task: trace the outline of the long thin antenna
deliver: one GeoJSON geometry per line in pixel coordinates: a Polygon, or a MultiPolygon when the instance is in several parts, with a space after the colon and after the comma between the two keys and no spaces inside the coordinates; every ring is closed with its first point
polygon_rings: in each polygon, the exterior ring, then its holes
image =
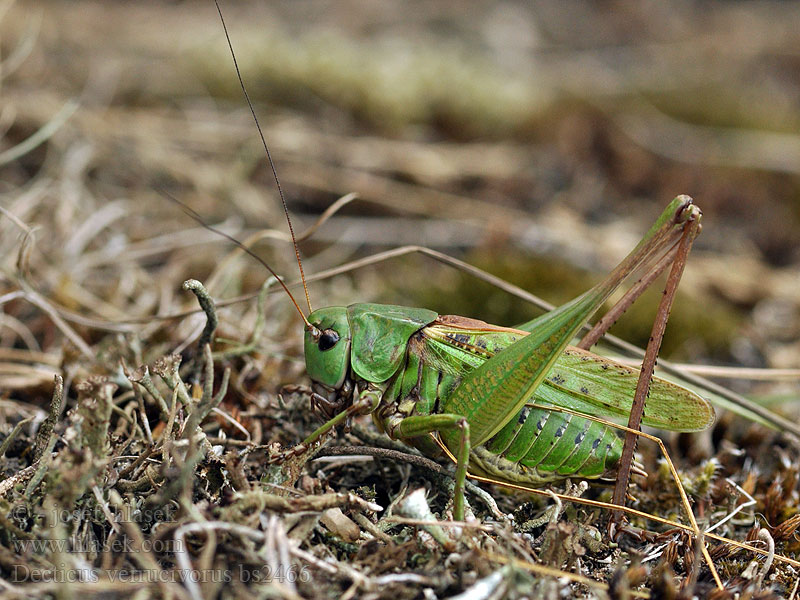
{"type": "Polygon", "coordinates": [[[218,0],[214,0],[222,25],[229,48],[240,85],[256,125],[277,187],[288,225],[293,244],[306,299],[309,311],[312,312],[308,290],[306,283],[302,264],[290,216],[284,194],[278,177],[277,172],[257,116],[244,83],[227,28],[218,0]]]}
{"type": "Polygon", "coordinates": [[[206,223],[202,216],[187,205],[173,196],[168,191],[161,189],[157,189],[161,194],[179,206],[189,216],[205,228],[227,239],[264,266],[275,278],[287,294],[304,322],[307,329],[311,330],[313,327],[309,322],[293,296],[286,285],[283,281],[270,266],[270,265],[241,242],[232,236],[206,223]]]}

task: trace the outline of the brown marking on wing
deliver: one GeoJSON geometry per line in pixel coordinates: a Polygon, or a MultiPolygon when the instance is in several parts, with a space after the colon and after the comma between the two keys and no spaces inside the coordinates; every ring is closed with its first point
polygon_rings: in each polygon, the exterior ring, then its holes
{"type": "Polygon", "coordinates": [[[453,327],[459,327],[475,331],[494,332],[506,332],[527,335],[527,332],[511,328],[494,325],[480,320],[454,315],[441,315],[430,325],[443,325],[453,327]]]}

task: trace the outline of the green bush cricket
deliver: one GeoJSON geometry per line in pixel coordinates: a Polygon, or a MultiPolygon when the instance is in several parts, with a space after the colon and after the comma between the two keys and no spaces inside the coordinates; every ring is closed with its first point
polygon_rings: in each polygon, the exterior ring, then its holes
{"type": "MultiPolygon", "coordinates": [[[[457,457],[454,519],[464,519],[463,489],[468,466],[500,480],[537,485],[569,477],[598,478],[613,469],[623,453],[622,443],[610,426],[548,409],[565,408],[597,417],[629,415],[640,372],[578,349],[564,350],[584,324],[631,273],[649,267],[656,275],[673,259],[680,241],[688,240],[686,252],[700,228],[701,213],[686,195],[674,199],[630,255],[600,284],[563,306],[512,330],[461,317],[442,317],[427,309],[370,304],[323,308],[306,315],[292,299],[305,324],[305,363],[313,384],[312,403],[330,418],[294,450],[279,456],[276,460],[307,448],[335,426],[358,414],[371,414],[381,430],[428,453],[436,451],[429,434],[438,433],[446,447],[457,457]]],[[[655,380],[645,424],[680,431],[698,431],[713,424],[714,410],[702,397],[667,381],[655,380]]],[[[631,417],[629,427],[638,430],[671,297],[664,311],[659,311],[661,333],[653,337],[650,363],[646,362],[638,399],[640,415],[631,417]]],[[[288,212],[266,142],[264,146],[288,218],[288,212]]],[[[634,442],[630,441],[627,462],[629,471],[634,442]]],[[[312,308],[301,267],[307,305],[312,308]]],[[[687,256],[680,257],[678,277],[687,256]]]]}
{"type": "MultiPolygon", "coordinates": [[[[442,316],[426,309],[370,304],[323,308],[306,314],[293,301],[305,324],[305,355],[307,371],[313,383],[312,404],[329,419],[294,449],[280,454],[276,459],[303,452],[333,428],[357,415],[370,414],[381,430],[428,453],[438,452],[433,434],[457,463],[453,518],[464,519],[464,483],[469,468],[500,484],[536,486],[567,477],[596,478],[619,469],[614,503],[623,504],[636,434],[640,424],[676,431],[700,431],[712,425],[715,411],[703,397],[677,385],[651,376],[673,296],[692,241],[699,231],[701,213],[686,196],[679,196],[668,207],[629,256],[605,280],[578,298],[513,330],[462,317],[442,316]],[[590,317],[631,273],[646,269],[647,274],[580,345],[588,348],[651,281],[670,264],[674,264],[641,372],[568,345],[590,317]],[[614,432],[615,425],[601,422],[603,417],[629,416],[625,444],[614,432]]],[[[687,530],[699,533],[689,510],[692,527],[687,530]]]]}
{"type": "MultiPolygon", "coordinates": [[[[635,267],[650,263],[658,265],[642,283],[649,281],[665,266],[688,224],[696,234],[700,213],[687,196],[675,198],[634,251],[625,259],[607,280],[565,306],[513,329],[455,316],[442,316],[426,309],[374,304],[355,304],[348,307],[330,307],[312,311],[307,318],[294,300],[295,306],[306,324],[305,346],[306,368],[315,386],[309,392],[313,406],[330,419],[297,446],[274,457],[275,462],[303,453],[333,428],[359,414],[372,414],[380,429],[428,453],[439,453],[428,433],[441,432],[452,453],[470,456],[471,469],[491,476],[489,480],[499,484],[536,486],[570,477],[595,478],[612,472],[622,452],[622,442],[612,429],[620,427],[599,418],[628,416],[640,371],[566,344],[583,324],[582,314],[592,313],[635,267]],[[542,361],[536,356],[529,360],[538,371],[539,385],[522,392],[521,407],[506,409],[504,401],[484,403],[471,413],[482,419],[481,406],[500,413],[493,433],[483,434],[488,443],[472,443],[473,453],[464,450],[463,424],[470,425],[463,413],[442,413],[457,399],[463,376],[484,367],[491,375],[492,357],[504,349],[519,353],[528,343],[534,354],[543,346],[550,350],[542,361]],[[438,390],[447,390],[445,399],[438,390]]],[[[651,386],[644,424],[676,431],[699,431],[712,425],[714,408],[700,396],[675,384],[656,378],[651,386]]],[[[463,490],[456,489],[454,517],[459,521],[463,514],[463,490]]],[[[524,359],[511,358],[517,374],[524,359]]],[[[531,386],[529,376],[518,378],[516,383],[531,386]]],[[[466,462],[456,481],[463,487],[466,462]]],[[[202,223],[200,217],[184,205],[183,209],[202,223]]],[[[249,253],[238,241],[219,231],[249,253]]]]}
{"type": "MultiPolygon", "coordinates": [[[[462,487],[467,465],[480,472],[502,480],[537,485],[568,477],[598,478],[617,464],[623,443],[609,427],[547,408],[566,408],[596,416],[628,416],[639,372],[568,345],[586,320],[634,268],[660,257],[659,249],[672,247],[687,223],[694,223],[700,214],[686,197],[679,197],[670,205],[636,250],[602,283],[570,303],[514,330],[460,317],[442,316],[426,309],[367,304],[319,309],[309,314],[305,340],[306,369],[315,385],[311,400],[332,418],[308,437],[301,447],[311,444],[338,423],[356,414],[372,414],[379,427],[390,435],[430,452],[428,433],[438,432],[451,452],[459,458],[454,518],[463,519],[462,487]]],[[[705,430],[713,421],[714,409],[701,397],[667,381],[655,380],[644,424],[680,431],[705,430]]]]}
{"type": "MultiPolygon", "coordinates": [[[[501,480],[537,485],[571,476],[597,478],[612,469],[622,453],[622,444],[609,426],[549,409],[560,407],[601,415],[628,415],[637,371],[574,349],[562,354],[571,338],[630,272],[660,256],[659,252],[675,243],[686,223],[695,223],[694,236],[699,229],[700,212],[684,197],[674,200],[635,251],[615,270],[608,280],[562,308],[513,330],[457,317],[441,318],[430,310],[366,304],[322,309],[305,317],[294,301],[306,325],[305,355],[308,372],[315,384],[311,402],[331,418],[297,447],[296,452],[306,448],[333,427],[357,414],[371,413],[381,429],[430,453],[435,449],[427,435],[439,431],[449,449],[458,455],[453,517],[463,519],[463,489],[468,464],[501,480]],[[597,370],[608,371],[613,363],[617,385],[597,385],[597,370]],[[496,373],[509,369],[519,376],[496,383],[496,373]],[[545,382],[545,377],[558,359],[561,363],[545,382]],[[531,405],[527,401],[538,388],[539,396],[531,405]]],[[[713,422],[713,410],[705,400],[675,385],[657,379],[653,392],[653,405],[644,422],[686,431],[705,429],[713,422]],[[687,404],[684,410],[676,410],[674,397],[687,404]]],[[[646,395],[652,368],[640,387],[646,395]]],[[[265,150],[277,181],[266,143],[265,150]]]]}

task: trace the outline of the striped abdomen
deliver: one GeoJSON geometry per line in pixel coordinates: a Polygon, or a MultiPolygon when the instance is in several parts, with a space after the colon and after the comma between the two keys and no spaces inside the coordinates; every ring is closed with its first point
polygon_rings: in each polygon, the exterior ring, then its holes
{"type": "Polygon", "coordinates": [[[621,453],[622,441],[613,429],[603,424],[573,415],[534,406],[527,406],[484,445],[473,448],[471,463],[486,475],[515,482],[539,484],[575,476],[583,478],[598,478],[614,468],[621,453]]]}

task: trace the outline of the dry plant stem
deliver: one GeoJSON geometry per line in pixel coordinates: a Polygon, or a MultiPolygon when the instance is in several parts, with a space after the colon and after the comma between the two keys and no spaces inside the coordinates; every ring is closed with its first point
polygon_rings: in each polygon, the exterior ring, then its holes
{"type": "Polygon", "coordinates": [[[0,445],[0,458],[3,457],[13,441],[23,428],[35,418],[32,416],[18,422],[11,431],[6,437],[0,445]]]}
{"type": "Polygon", "coordinates": [[[258,343],[264,330],[266,323],[266,300],[270,289],[272,285],[276,280],[271,277],[265,281],[261,288],[257,297],[257,305],[256,320],[249,341],[244,344],[240,344],[230,349],[213,354],[215,359],[228,358],[232,358],[248,354],[252,352],[258,348],[258,343]]]}
{"type": "MultiPolygon", "coordinates": [[[[418,526],[422,526],[432,522],[441,527],[456,529],[469,529],[488,533],[495,530],[494,526],[485,524],[475,521],[459,521],[434,519],[433,521],[417,518],[412,518],[390,515],[381,520],[388,523],[418,526]]],[[[393,510],[403,499],[406,489],[404,488],[398,498],[390,508],[393,510]]]]}
{"type": "Polygon", "coordinates": [[[339,198],[324,211],[316,221],[301,234],[297,236],[296,240],[298,243],[304,241],[309,238],[328,220],[342,208],[359,198],[358,193],[349,193],[339,198]]]}
{"type": "Polygon", "coordinates": [[[468,195],[430,188],[402,181],[384,174],[377,174],[361,168],[327,165],[319,161],[312,162],[304,161],[300,164],[290,160],[283,160],[283,177],[307,189],[312,189],[331,194],[339,194],[341,190],[358,188],[363,200],[372,204],[397,208],[398,199],[402,197],[402,205],[405,212],[417,213],[429,217],[454,218],[450,207],[458,205],[460,214],[469,216],[465,221],[479,222],[484,226],[490,228],[494,227],[499,213],[509,222],[530,222],[530,213],[509,207],[502,207],[495,203],[476,199],[468,195]]]}
{"type": "Polygon", "coordinates": [[[669,116],[661,110],[637,96],[636,100],[637,114],[621,112],[617,106],[611,107],[596,103],[634,142],[654,153],[680,162],[732,168],[795,174],[799,174],[800,138],[791,133],[694,125],[669,116]],[[641,125],[645,119],[647,123],[646,128],[641,125]],[[675,143],[675,139],[680,139],[680,143],[675,143]]]}
{"type": "Polygon", "coordinates": [[[396,509],[399,514],[405,517],[416,521],[422,523],[422,526],[446,551],[451,552],[455,550],[455,546],[454,542],[437,523],[437,520],[431,511],[425,495],[425,489],[419,488],[407,494],[397,505],[396,509]]]}
{"type": "Polygon", "coordinates": [[[18,282],[25,294],[26,300],[44,312],[72,344],[86,357],[90,359],[94,359],[94,354],[91,349],[83,340],[61,317],[57,308],[52,305],[47,299],[32,288],[23,277],[19,277],[18,282]]]}
{"type": "Polygon", "coordinates": [[[47,314],[53,322],[76,347],[88,358],[93,358],[93,353],[87,344],[68,326],[48,300],[35,291],[27,281],[28,265],[28,258],[33,238],[33,230],[6,210],[0,207],[0,211],[11,219],[25,234],[18,251],[16,264],[17,270],[16,278],[17,283],[24,294],[26,300],[47,314]]]}
{"type": "MultiPolygon", "coordinates": [[[[267,536],[258,554],[265,562],[271,568],[271,572],[276,573],[281,572],[281,566],[285,567],[291,565],[288,536],[282,520],[276,515],[267,516],[262,514],[260,518],[261,524],[266,530],[267,536]]],[[[294,580],[286,577],[286,581],[280,582],[289,588],[290,591],[295,594],[297,592],[294,580]]]]}
{"type": "MultiPolygon", "coordinates": [[[[200,337],[198,343],[199,348],[204,349],[206,345],[210,345],[213,340],[213,335],[217,327],[218,323],[214,302],[201,282],[193,279],[189,279],[183,283],[183,289],[190,291],[196,296],[201,308],[207,317],[206,324],[200,337]]],[[[192,372],[192,381],[199,381],[202,365],[198,359],[193,367],[192,372]]]]}
{"type": "Polygon", "coordinates": [[[52,119],[43,125],[40,129],[20,143],[5,151],[0,154],[0,166],[8,164],[18,159],[48,140],[51,137],[64,125],[69,118],[79,108],[79,103],[74,100],[70,100],[54,115],[52,119]]]}
{"type": "Polygon", "coordinates": [[[199,426],[212,410],[217,407],[226,393],[231,370],[227,367],[224,372],[219,392],[215,397],[211,395],[213,388],[213,360],[211,354],[210,346],[206,343],[203,354],[205,359],[206,370],[203,396],[188,416],[184,429],[183,437],[187,437],[190,434],[197,434],[207,441],[205,434],[199,428],[199,426]]]}
{"type": "Polygon", "coordinates": [[[120,481],[132,473],[155,452],[155,446],[151,445],[143,450],[141,454],[126,467],[120,470],[118,474],[118,478],[120,481]]]}
{"type": "MultiPolygon", "coordinates": [[[[15,355],[26,358],[36,355],[45,357],[47,363],[53,359],[48,360],[48,355],[43,352],[34,334],[26,324],[12,316],[6,313],[0,313],[0,326],[9,330],[16,334],[25,345],[27,350],[8,348],[0,348],[0,357],[11,355],[15,355]]],[[[19,290],[0,296],[0,306],[16,298],[24,298],[24,294],[19,290]]]]}
{"type": "MultiPolygon", "coordinates": [[[[278,240],[285,242],[292,242],[291,237],[282,231],[271,229],[265,229],[256,232],[241,241],[229,237],[236,247],[236,250],[230,253],[223,259],[218,262],[214,273],[208,277],[208,288],[213,288],[222,274],[228,270],[229,266],[240,254],[245,253],[261,261],[250,249],[256,243],[263,239],[278,240]]],[[[328,220],[338,211],[358,197],[355,193],[351,193],[340,198],[325,210],[312,225],[297,237],[297,243],[309,238],[328,220]]],[[[198,222],[205,228],[214,231],[204,220],[198,222]]],[[[277,280],[273,278],[267,280],[266,286],[277,280]]]]}
{"type": "Polygon", "coordinates": [[[320,495],[291,498],[265,493],[258,490],[243,493],[243,496],[254,495],[258,497],[258,501],[263,510],[271,510],[284,513],[302,512],[311,511],[315,512],[322,511],[332,508],[352,509],[360,511],[378,512],[384,509],[380,505],[367,501],[352,493],[328,493],[320,495]]]}
{"type": "Polygon", "coordinates": [[[387,534],[380,529],[362,513],[352,513],[350,516],[362,529],[376,538],[387,544],[394,543],[394,540],[387,534]]]}
{"type": "MultiPolygon", "coordinates": [[[[244,440],[233,440],[236,442],[241,442],[242,446],[246,447],[254,445],[251,434],[246,428],[229,414],[218,408],[213,408],[212,412],[224,419],[243,434],[246,439],[244,440]]],[[[228,440],[228,438],[213,438],[219,440],[226,440],[221,443],[225,444],[228,440]]],[[[223,377],[223,384],[227,383],[223,377]]],[[[229,444],[233,446],[238,444],[229,444]]],[[[220,398],[225,395],[220,396],[220,398]]]]}
{"type": "Polygon", "coordinates": [[[108,506],[108,502],[103,498],[102,491],[98,485],[94,485],[92,488],[92,492],[97,502],[97,503],[114,533],[118,534],[122,532],[119,525],[115,520],[114,516],[112,515],[108,506]]]}
{"type": "MultiPolygon", "coordinates": [[[[212,288],[221,273],[225,271],[233,260],[243,253],[254,256],[249,249],[255,244],[263,239],[278,240],[285,242],[291,242],[291,236],[281,231],[273,229],[264,229],[254,233],[240,241],[233,238],[229,238],[238,249],[229,254],[222,260],[218,262],[214,274],[209,277],[208,286],[212,288]]],[[[342,208],[358,198],[358,194],[352,193],[340,198],[330,206],[319,216],[315,222],[295,238],[298,243],[310,238],[320,227],[342,208]]],[[[214,231],[205,221],[201,220],[199,222],[204,228],[214,231]]],[[[277,281],[273,278],[267,281],[277,281]]],[[[194,219],[194,214],[190,214],[194,219]]]]}
{"type": "Polygon", "coordinates": [[[63,378],[57,374],[54,377],[54,389],[47,417],[40,427],[34,442],[34,460],[40,459],[44,454],[47,446],[51,446],[50,441],[56,423],[61,413],[61,409],[63,401],[63,378]]]}
{"type": "MultiPolygon", "coordinates": [[[[272,273],[273,277],[265,286],[269,286],[274,280],[284,287],[283,281],[274,274],[269,266],[257,255],[250,250],[250,246],[261,239],[278,239],[282,241],[291,241],[290,237],[280,231],[274,230],[263,230],[249,237],[242,242],[222,231],[218,227],[212,226],[205,222],[201,216],[186,205],[162,190],[164,196],[181,207],[185,213],[197,222],[204,228],[227,239],[243,252],[262,264],[272,273]]],[[[131,326],[137,324],[148,323],[154,320],[172,320],[181,319],[196,313],[197,309],[175,313],[109,322],[95,319],[89,319],[62,306],[58,306],[59,313],[67,320],[82,325],[101,330],[120,332],[132,331],[131,326]]],[[[308,238],[339,210],[357,198],[357,194],[351,193],[340,198],[335,202],[305,231],[296,238],[298,242],[308,238]]],[[[217,306],[227,306],[252,299],[256,294],[249,294],[217,302],[217,306]]],[[[162,253],[164,249],[159,247],[154,252],[162,253]]],[[[301,285],[299,281],[291,285],[301,285]]],[[[308,281],[317,279],[312,276],[308,281]]],[[[222,267],[227,263],[223,262],[222,267]]]]}
{"type": "MultiPolygon", "coordinates": [[[[16,43],[13,49],[3,56],[0,62],[0,82],[18,70],[34,50],[36,41],[41,30],[43,15],[41,13],[30,15],[26,23],[27,27],[24,35],[16,43]]],[[[14,3],[14,0],[5,0],[0,5],[0,22],[3,20],[14,3]]]]}
{"type": "MultiPolygon", "coordinates": [[[[230,241],[263,265],[276,279],[288,296],[306,326],[311,327],[302,311],[285,283],[270,266],[242,243],[232,236],[206,223],[202,217],[191,208],[164,190],[159,190],[163,196],[179,206],[186,214],[199,223],[208,230],[230,241]]],[[[192,314],[196,311],[188,311],[180,314],[187,315],[192,314]]],[[[151,317],[145,320],[148,322],[153,318],[151,317]]],[[[302,279],[305,288],[305,279],[302,279]]],[[[253,297],[252,293],[248,298],[248,299],[253,297]]],[[[171,318],[173,315],[166,318],[171,318]]]]}
{"type": "MultiPolygon", "coordinates": [[[[729,379],[739,379],[751,381],[760,381],[777,382],[781,381],[796,382],[800,379],[800,369],[794,368],[754,368],[714,365],[679,363],[673,365],[680,370],[690,372],[699,376],[729,379]]],[[[627,363],[626,359],[616,359],[623,363],[627,363]]]]}

